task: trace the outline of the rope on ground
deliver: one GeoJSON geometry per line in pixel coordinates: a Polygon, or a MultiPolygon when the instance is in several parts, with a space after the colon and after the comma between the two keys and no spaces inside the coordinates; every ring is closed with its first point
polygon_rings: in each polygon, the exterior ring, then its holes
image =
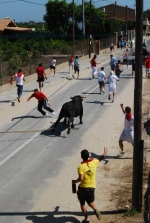
{"type": "Polygon", "coordinates": [[[22,133],[35,132],[41,132],[49,130],[53,130],[55,128],[47,128],[49,129],[35,130],[21,130],[7,131],[0,131],[0,134],[7,133],[22,133]]]}

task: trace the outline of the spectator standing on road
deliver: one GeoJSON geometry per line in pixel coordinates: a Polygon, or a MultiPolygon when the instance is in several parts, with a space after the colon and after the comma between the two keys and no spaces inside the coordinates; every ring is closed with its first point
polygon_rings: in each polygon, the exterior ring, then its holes
{"type": "Polygon", "coordinates": [[[146,73],[146,77],[150,77],[150,57],[149,55],[145,61],[146,73]]]}
{"type": "Polygon", "coordinates": [[[76,78],[74,76],[76,73],[76,71],[78,75],[77,78],[79,78],[79,69],[78,56],[76,56],[74,60],[74,75],[71,76],[74,78],[76,78]]]}
{"type": "Polygon", "coordinates": [[[97,64],[99,64],[101,63],[96,61],[97,57],[97,55],[94,55],[91,61],[90,60],[92,71],[92,77],[94,78],[97,73],[97,64]]]}
{"type": "Polygon", "coordinates": [[[20,101],[20,100],[23,90],[23,81],[25,81],[24,74],[23,76],[22,71],[20,68],[18,71],[18,73],[17,73],[11,77],[10,84],[12,84],[12,81],[15,77],[16,79],[17,93],[17,99],[19,103],[20,101]]]}
{"type": "Polygon", "coordinates": [[[128,49],[126,49],[125,52],[124,56],[123,63],[127,65],[127,69],[128,67],[128,49]]]}
{"type": "Polygon", "coordinates": [[[69,64],[69,74],[70,72],[71,67],[72,68],[72,72],[73,72],[74,66],[74,57],[75,56],[71,55],[68,60],[69,64]]]}
{"type": "Polygon", "coordinates": [[[119,59],[116,65],[115,73],[118,78],[120,79],[120,75],[122,71],[123,73],[123,70],[121,70],[120,60],[119,59]]]}
{"type": "Polygon", "coordinates": [[[75,180],[72,181],[73,184],[76,183],[80,182],[77,193],[78,199],[79,200],[82,212],[85,218],[82,222],[83,223],[89,223],[86,206],[85,207],[85,202],[87,202],[89,206],[93,209],[96,216],[97,216],[98,220],[101,220],[101,216],[100,212],[96,209],[96,207],[94,203],[94,199],[95,195],[94,196],[96,185],[96,168],[98,167],[99,163],[106,155],[108,151],[108,147],[104,147],[104,153],[98,158],[100,159],[96,159],[90,158],[89,160],[89,152],[86,150],[82,150],[81,153],[81,157],[83,160],[78,168],[78,173],[79,177],[75,180]]]}
{"type": "Polygon", "coordinates": [[[42,66],[42,63],[40,63],[39,66],[36,71],[37,75],[37,79],[38,77],[37,81],[39,84],[39,89],[41,92],[41,88],[44,86],[44,82],[43,84],[45,77],[47,81],[47,77],[44,69],[42,66]]]}
{"type": "Polygon", "coordinates": [[[105,93],[105,83],[106,79],[104,69],[104,67],[101,67],[101,71],[98,71],[98,81],[100,89],[100,95],[102,92],[105,93]]]}
{"type": "Polygon", "coordinates": [[[119,78],[115,75],[113,71],[110,71],[110,75],[107,77],[108,85],[108,92],[109,90],[108,100],[112,100],[111,99],[112,94],[113,96],[112,102],[114,102],[116,91],[116,82],[119,81],[119,78]]]}
{"type": "Polygon", "coordinates": [[[52,113],[51,114],[54,116],[56,115],[54,111],[55,110],[52,110],[49,106],[48,108],[47,103],[50,107],[50,104],[47,97],[43,93],[38,91],[38,89],[35,89],[34,92],[27,100],[28,102],[31,98],[35,97],[38,101],[38,111],[42,113],[43,117],[45,117],[49,116],[47,112],[46,114],[46,112],[42,110],[42,107],[48,111],[52,113]]]}
{"type": "Polygon", "coordinates": [[[110,45],[110,53],[112,53],[113,49],[113,42],[111,40],[110,45]]]}
{"type": "Polygon", "coordinates": [[[125,48],[125,43],[123,39],[121,39],[120,43],[121,51],[124,46],[125,48]]]}
{"type": "Polygon", "coordinates": [[[115,71],[116,63],[117,60],[116,59],[113,55],[110,55],[110,63],[109,63],[112,71],[115,71]]]}
{"type": "Polygon", "coordinates": [[[121,150],[118,155],[118,156],[122,156],[126,153],[125,152],[123,144],[123,141],[128,141],[126,142],[132,143],[133,147],[134,145],[134,117],[132,113],[131,112],[131,108],[126,106],[124,110],[123,104],[120,104],[122,110],[125,116],[124,123],[124,128],[120,136],[119,141],[119,146],[121,150]]]}
{"type": "Polygon", "coordinates": [[[132,59],[132,77],[135,72],[135,59],[136,58],[132,59]]]}
{"type": "Polygon", "coordinates": [[[54,56],[53,58],[50,62],[50,73],[52,69],[54,72],[54,77],[56,73],[56,58],[54,56]]]}

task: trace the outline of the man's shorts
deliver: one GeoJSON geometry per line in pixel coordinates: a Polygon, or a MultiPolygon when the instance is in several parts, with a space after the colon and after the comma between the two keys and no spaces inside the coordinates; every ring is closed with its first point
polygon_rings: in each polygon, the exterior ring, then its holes
{"type": "Polygon", "coordinates": [[[92,68],[92,75],[94,75],[94,77],[97,73],[97,67],[95,66],[90,67],[92,68]]]}
{"type": "Polygon", "coordinates": [[[112,87],[109,87],[108,85],[109,94],[112,94],[114,92],[115,94],[116,90],[116,86],[112,87]]]}
{"type": "Polygon", "coordinates": [[[150,74],[150,68],[146,68],[146,73],[149,74],[150,74]]]}
{"type": "Polygon", "coordinates": [[[69,62],[69,66],[74,66],[74,62],[69,62]]]}
{"type": "Polygon", "coordinates": [[[130,143],[134,143],[134,131],[131,131],[123,130],[120,136],[119,140],[126,141],[130,143]]]}
{"type": "Polygon", "coordinates": [[[86,201],[88,204],[93,202],[95,197],[94,192],[95,192],[95,188],[84,188],[78,187],[78,189],[77,193],[78,199],[82,205],[84,205],[86,201]]]}
{"type": "Polygon", "coordinates": [[[50,64],[50,69],[54,69],[55,71],[55,66],[51,65],[50,64]]]}
{"type": "Polygon", "coordinates": [[[37,83],[38,82],[44,82],[44,76],[42,77],[38,77],[37,83]]]}
{"type": "Polygon", "coordinates": [[[75,72],[79,72],[79,67],[78,66],[74,66],[74,70],[75,72]]]}
{"type": "Polygon", "coordinates": [[[114,71],[115,71],[116,65],[115,64],[111,64],[113,65],[109,65],[111,66],[111,70],[114,71]]]}
{"type": "Polygon", "coordinates": [[[128,63],[128,61],[129,60],[125,59],[124,58],[123,63],[128,63]]]}
{"type": "Polygon", "coordinates": [[[105,86],[105,82],[104,81],[100,81],[99,83],[98,81],[100,88],[105,86]]]}

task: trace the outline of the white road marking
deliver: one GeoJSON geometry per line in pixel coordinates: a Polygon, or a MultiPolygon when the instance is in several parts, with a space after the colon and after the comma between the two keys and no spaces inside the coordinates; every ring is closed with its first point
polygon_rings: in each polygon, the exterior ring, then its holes
{"type": "Polygon", "coordinates": [[[18,152],[22,149],[29,143],[37,136],[41,133],[36,133],[35,136],[34,134],[32,138],[28,140],[22,145],[8,156],[3,160],[0,162],[0,166],[1,166],[12,157],[18,152]]]}
{"type": "Polygon", "coordinates": [[[100,86],[98,84],[96,87],[91,90],[91,91],[84,95],[87,95],[91,93],[93,91],[98,87],[100,86]]]}

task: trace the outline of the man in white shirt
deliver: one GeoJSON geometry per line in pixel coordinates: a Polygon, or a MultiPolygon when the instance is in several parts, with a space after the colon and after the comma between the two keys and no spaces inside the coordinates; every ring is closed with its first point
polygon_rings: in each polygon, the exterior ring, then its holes
{"type": "Polygon", "coordinates": [[[98,71],[98,76],[97,74],[98,78],[98,81],[100,89],[100,94],[103,93],[105,93],[105,83],[106,79],[104,69],[104,67],[101,67],[101,71],[98,71]]]}
{"type": "Polygon", "coordinates": [[[123,104],[120,104],[122,110],[125,115],[124,126],[124,128],[120,136],[119,141],[119,146],[121,150],[118,155],[119,156],[123,156],[125,153],[123,143],[123,141],[128,141],[126,142],[132,143],[133,147],[134,145],[134,117],[132,113],[131,112],[131,108],[126,106],[124,110],[123,104]]]}
{"type": "Polygon", "coordinates": [[[11,77],[10,84],[12,84],[12,81],[15,77],[16,79],[17,93],[18,96],[17,97],[18,102],[20,102],[20,98],[22,94],[23,90],[23,81],[25,81],[24,74],[23,76],[22,71],[20,68],[18,71],[18,73],[17,73],[11,77]]]}
{"type": "Polygon", "coordinates": [[[113,101],[114,103],[114,100],[116,92],[116,84],[118,80],[119,82],[119,78],[115,75],[113,71],[110,71],[110,75],[107,77],[108,87],[109,95],[108,96],[108,100],[111,100],[111,95],[113,95],[112,103],[113,101]]]}
{"type": "Polygon", "coordinates": [[[53,68],[54,74],[55,77],[56,69],[56,58],[54,56],[50,63],[50,73],[53,68]]]}

